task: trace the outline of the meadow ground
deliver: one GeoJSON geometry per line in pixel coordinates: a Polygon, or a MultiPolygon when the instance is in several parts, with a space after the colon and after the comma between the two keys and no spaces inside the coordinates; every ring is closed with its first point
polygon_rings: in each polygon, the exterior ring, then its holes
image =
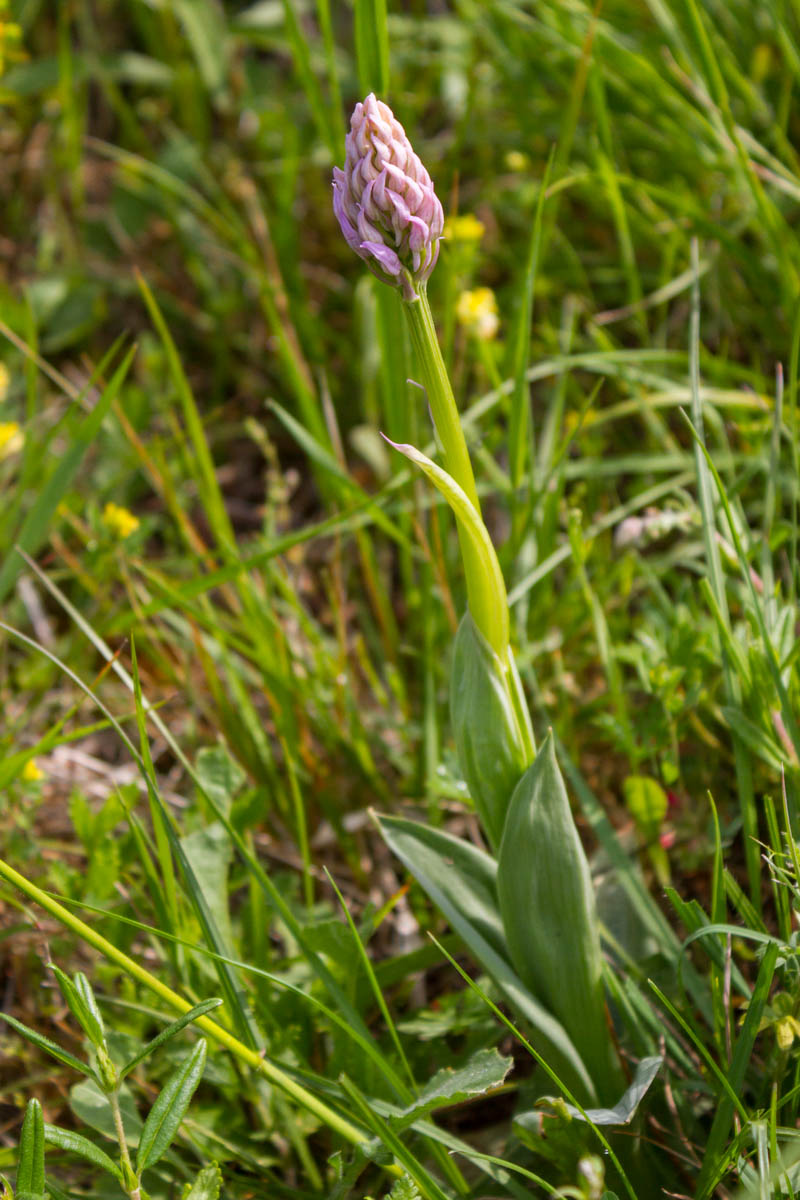
{"type": "Polygon", "coordinates": [[[40,1040],[7,1023],[0,1033],[0,1171],[14,1179],[25,1103],[38,1098],[47,1120],[87,1139],[47,1131],[47,1180],[17,1176],[17,1198],[140,1195],[112,1157],[115,1111],[153,1199],[231,1197],[528,1197],[800,1195],[800,973],[796,953],[798,786],[798,363],[800,359],[800,7],[795,0],[519,0],[385,1],[0,0],[0,945],[4,1012],[40,1040]],[[448,506],[379,435],[436,451],[398,296],[370,276],[342,239],[330,199],[351,107],[372,89],[390,102],[434,178],[448,224],[428,293],[511,601],[512,639],[538,739],[551,727],[597,890],[611,1010],[629,1080],[641,1061],[663,1060],[640,1104],[605,1124],[541,1101],[554,1090],[527,1044],[531,1026],[377,830],[373,809],[481,843],[455,752],[447,699],[453,636],[466,602],[455,528],[448,506]],[[120,1067],[185,1008],[219,996],[221,1007],[192,1023],[131,1068],[114,1113],[81,1069],[103,1073],[86,994],[58,986],[50,962],[94,987],[111,1059],[120,1067]],[[142,1120],[177,1077],[188,1102],[142,1120]]]}

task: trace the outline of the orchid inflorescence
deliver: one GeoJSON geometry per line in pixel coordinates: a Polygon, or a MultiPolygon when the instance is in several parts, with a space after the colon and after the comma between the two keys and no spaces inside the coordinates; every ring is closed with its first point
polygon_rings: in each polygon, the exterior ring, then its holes
{"type": "Polygon", "coordinates": [[[376,277],[401,288],[405,299],[414,300],[436,264],[444,222],[442,206],[435,193],[430,176],[413,150],[403,128],[387,105],[371,94],[355,107],[346,141],[345,168],[334,168],[334,210],[348,245],[363,258],[376,277]]]}

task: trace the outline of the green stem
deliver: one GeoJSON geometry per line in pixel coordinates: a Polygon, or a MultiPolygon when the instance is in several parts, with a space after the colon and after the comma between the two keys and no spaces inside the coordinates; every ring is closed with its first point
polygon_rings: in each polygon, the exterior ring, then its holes
{"type": "MultiPolygon", "coordinates": [[[[60,922],[139,982],[159,996],[174,1009],[181,1013],[189,1011],[192,1005],[131,958],[75,916],[55,900],[0,859],[0,876],[50,913],[60,922]]],[[[354,1145],[363,1143],[368,1139],[363,1131],[349,1122],[275,1065],[231,1035],[226,1029],[204,1016],[197,1019],[194,1024],[241,1061],[266,1077],[269,1082],[290,1096],[293,1100],[354,1145]]]]}
{"type": "MultiPolygon", "coordinates": [[[[119,1146],[125,1180],[133,1181],[137,1178],[131,1161],[124,1129],[119,1101],[118,1093],[116,1090],[107,1094],[113,1118],[114,1126],[119,1146]]],[[[141,1200],[141,1191],[138,1182],[129,1189],[126,1182],[125,1188],[131,1200],[141,1200]]]]}
{"type": "Polygon", "coordinates": [[[442,356],[426,290],[420,286],[418,299],[403,305],[407,317],[411,338],[422,375],[422,382],[426,390],[435,427],[443,447],[445,469],[464,491],[479,514],[481,510],[471,463],[448,373],[442,356]]]}
{"type": "MultiPolygon", "coordinates": [[[[445,470],[462,489],[480,517],[481,511],[473,470],[455,399],[441,351],[425,287],[419,287],[419,299],[403,304],[413,345],[436,431],[443,449],[445,470]]],[[[484,570],[476,550],[459,523],[458,534],[466,580],[468,601],[473,618],[483,634],[493,644],[492,631],[482,619],[482,601],[485,591],[483,580],[484,570]]]]}

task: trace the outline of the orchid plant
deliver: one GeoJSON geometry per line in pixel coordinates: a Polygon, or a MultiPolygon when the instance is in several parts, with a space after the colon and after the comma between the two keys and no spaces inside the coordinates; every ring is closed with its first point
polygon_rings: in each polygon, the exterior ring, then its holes
{"type": "MultiPolygon", "coordinates": [[[[520,1019],[535,1032],[535,1048],[562,1092],[577,1113],[595,1123],[614,1122],[597,1107],[619,1103],[627,1079],[607,1012],[599,923],[590,869],[572,814],[550,731],[538,751],[510,639],[509,604],[498,558],[484,520],[469,453],[427,297],[427,282],[436,263],[443,226],[442,209],[431,180],[390,108],[371,94],[353,111],[344,168],[334,170],[334,209],[347,242],[380,280],[398,289],[445,466],[440,466],[411,445],[390,443],[423,471],[449,504],[456,518],[466,580],[468,607],[456,635],[450,685],[451,718],[459,763],[487,842],[486,851],[442,831],[398,817],[379,817],[382,835],[462,937],[520,1019]]],[[[633,1087],[639,1096],[658,1070],[658,1058],[641,1063],[633,1087]]],[[[616,1114],[631,1108],[624,1095],[616,1114]]]]}

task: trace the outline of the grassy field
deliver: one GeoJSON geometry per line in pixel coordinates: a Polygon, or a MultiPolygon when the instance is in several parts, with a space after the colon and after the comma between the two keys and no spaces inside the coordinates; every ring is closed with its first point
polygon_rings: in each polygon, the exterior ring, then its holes
{"type": "Polygon", "coordinates": [[[21,1200],[329,1197],[333,1200],[486,1200],[504,1197],[800,1196],[800,965],[798,961],[800,744],[797,394],[800,366],[800,4],[795,0],[352,0],[158,0],[0,0],[0,946],[5,1024],[0,1024],[0,1166],[21,1200]],[[331,183],[354,103],[372,90],[390,103],[431,174],[448,221],[428,294],[510,598],[512,640],[538,741],[551,729],[598,896],[609,1008],[628,1083],[650,1061],[655,1074],[613,1119],[567,1107],[543,1064],[535,1031],[459,928],[381,836],[375,810],[483,844],[454,745],[448,702],[453,636],[467,601],[454,522],[446,503],[381,437],[437,451],[398,295],[373,278],[345,244],[332,210],[331,183]],[[32,1097],[45,1112],[46,1179],[36,1177],[36,1105],[18,1171],[21,1120],[32,1097]],[[181,1014],[215,997],[209,1006],[139,1063],[140,1049],[181,1014]],[[104,1056],[131,1073],[109,1090],[104,1056]],[[146,1192],[128,1176],[138,1152],[146,1192]]]}

